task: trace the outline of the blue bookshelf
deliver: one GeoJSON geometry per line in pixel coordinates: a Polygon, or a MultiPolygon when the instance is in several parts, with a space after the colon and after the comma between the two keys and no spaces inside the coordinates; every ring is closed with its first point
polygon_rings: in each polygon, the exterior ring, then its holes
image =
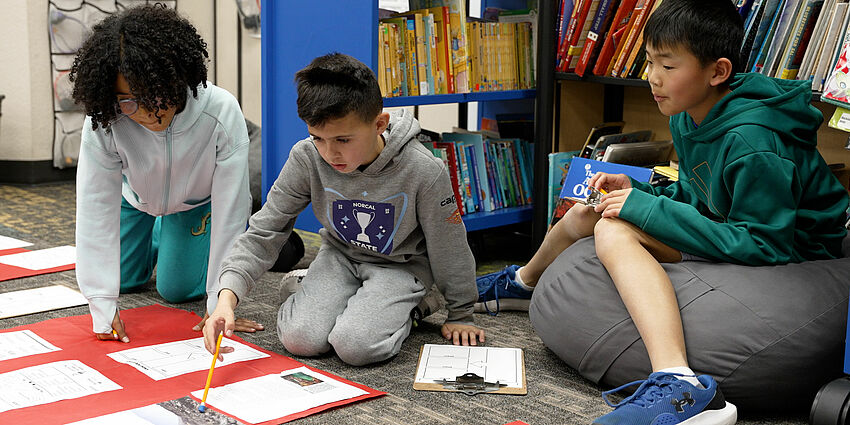
{"type": "MultiPolygon", "coordinates": [[[[295,72],[307,65],[314,57],[332,52],[348,53],[377,70],[378,58],[378,1],[336,1],[329,7],[328,2],[302,2],[297,7],[287,6],[287,2],[263,0],[261,9],[262,33],[261,69],[262,73],[262,191],[263,201],[283,166],[293,145],[308,135],[306,125],[298,117],[295,103],[297,96],[293,80],[295,72]]],[[[535,90],[514,90],[499,92],[486,92],[389,98],[384,99],[385,107],[456,103],[481,102],[483,114],[521,109],[531,114],[537,94],[535,90]]],[[[469,231],[479,230],[532,220],[533,212],[532,205],[465,215],[463,219],[469,231]]],[[[294,227],[315,232],[322,228],[310,207],[299,215],[294,227]]],[[[524,0],[492,0],[484,5],[493,5],[506,8],[521,9],[525,4],[524,0]]],[[[546,197],[534,195],[537,200],[546,197]]]]}

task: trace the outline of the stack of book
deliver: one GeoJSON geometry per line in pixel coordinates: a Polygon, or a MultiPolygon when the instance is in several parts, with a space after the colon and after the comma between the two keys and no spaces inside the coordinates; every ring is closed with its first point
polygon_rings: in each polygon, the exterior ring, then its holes
{"type": "Polygon", "coordinates": [[[378,31],[378,82],[385,97],[411,96],[505,90],[528,89],[535,87],[533,22],[537,19],[534,10],[505,11],[497,16],[498,21],[489,22],[467,19],[464,0],[409,0],[411,11],[397,14],[380,20],[378,31]]]}
{"type": "MultiPolygon", "coordinates": [[[[834,67],[843,48],[850,40],[850,0],[737,0],[736,5],[744,23],[744,41],[741,52],[744,71],[761,73],[771,77],[786,79],[813,80],[813,90],[822,91],[825,80],[834,67]]],[[[591,73],[595,75],[629,78],[646,78],[646,65],[643,29],[648,18],[664,0],[562,0],[558,28],[557,70],[561,72],[573,72],[581,76],[591,73]]]]}
{"type": "Polygon", "coordinates": [[[533,144],[521,139],[499,138],[497,134],[457,130],[450,133],[442,133],[440,140],[422,142],[436,157],[442,159],[449,174],[459,211],[463,215],[478,212],[488,212],[503,208],[532,204],[533,164],[533,144]]]}

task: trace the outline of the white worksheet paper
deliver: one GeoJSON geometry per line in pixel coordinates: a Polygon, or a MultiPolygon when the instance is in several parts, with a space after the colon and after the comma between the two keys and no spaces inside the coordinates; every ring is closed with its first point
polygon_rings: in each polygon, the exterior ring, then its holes
{"type": "MultiPolygon", "coordinates": [[[[155,345],[134,348],[108,354],[109,357],[118,362],[130,365],[154,380],[161,380],[197,371],[209,369],[212,361],[212,355],[204,348],[203,337],[193,339],[177,341],[155,345]]],[[[269,355],[233,340],[225,338],[222,342],[222,347],[228,346],[233,347],[235,351],[223,355],[224,361],[216,361],[216,368],[239,362],[269,357],[269,355]]]]}
{"type": "MultiPolygon", "coordinates": [[[[205,403],[249,423],[258,423],[280,418],[327,404],[360,396],[368,393],[360,389],[304,367],[294,368],[277,374],[270,374],[221,386],[210,389],[205,403]]],[[[203,394],[203,389],[191,393],[200,400],[203,394]]]]}
{"type": "Polygon", "coordinates": [[[512,388],[522,388],[522,351],[518,348],[483,347],[425,344],[423,348],[417,370],[416,383],[432,383],[444,379],[453,381],[459,376],[470,372],[482,377],[487,382],[498,382],[512,388]]]}
{"type": "Polygon", "coordinates": [[[25,252],[0,256],[0,263],[30,270],[42,270],[76,263],[75,247],[71,246],[62,246],[53,248],[25,252]]]}
{"type": "Polygon", "coordinates": [[[0,293],[0,319],[82,305],[89,303],[84,296],[79,292],[67,287],[59,285],[50,286],[10,292],[0,293]]]}
{"type": "Polygon", "coordinates": [[[18,331],[0,333],[0,361],[61,350],[61,349],[51,344],[30,330],[22,330],[18,331]]]}
{"type": "Polygon", "coordinates": [[[113,425],[117,424],[124,425],[185,425],[185,422],[177,415],[158,405],[150,405],[143,407],[114,413],[87,419],[80,421],[71,423],[66,425],[113,425]]]}
{"type": "Polygon", "coordinates": [[[11,249],[20,248],[32,245],[32,243],[0,235],[0,250],[4,250],[11,249]]]}
{"type": "Polygon", "coordinates": [[[119,385],[110,380],[94,369],[77,360],[67,360],[29,367],[6,373],[0,374],[0,412],[86,396],[104,392],[122,389],[119,385]]]}

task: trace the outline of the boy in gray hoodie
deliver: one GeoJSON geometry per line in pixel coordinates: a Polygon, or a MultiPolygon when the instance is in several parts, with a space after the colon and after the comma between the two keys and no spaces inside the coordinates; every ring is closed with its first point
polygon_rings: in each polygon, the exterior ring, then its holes
{"type": "Polygon", "coordinates": [[[273,262],[292,229],[297,215],[311,203],[315,215],[322,224],[322,245],[298,290],[280,306],[277,325],[278,335],[289,353],[313,357],[333,349],[342,360],[351,365],[365,365],[387,359],[397,354],[412,325],[411,312],[434,284],[446,298],[448,317],[440,332],[455,344],[474,345],[484,341],[484,331],[473,325],[472,314],[477,295],[474,262],[444,165],[414,138],[420,130],[418,122],[406,111],[390,114],[384,111],[378,83],[369,67],[349,56],[335,53],[314,59],[310,65],[296,73],[298,116],[307,123],[310,137],[298,142],[293,148],[262,209],[250,218],[248,231],[239,237],[221,267],[219,301],[204,328],[206,348],[213,353],[218,333],[233,334],[235,306],[273,262]]]}

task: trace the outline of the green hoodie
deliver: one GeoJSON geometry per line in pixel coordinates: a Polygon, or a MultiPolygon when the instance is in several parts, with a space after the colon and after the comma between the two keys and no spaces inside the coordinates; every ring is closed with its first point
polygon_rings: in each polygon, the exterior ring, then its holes
{"type": "Polygon", "coordinates": [[[730,86],[731,92],[714,105],[700,126],[696,126],[686,112],[671,117],[670,126],[675,148],[679,158],[679,181],[665,188],[654,187],[634,181],[632,190],[619,216],[638,226],[661,242],[687,253],[721,261],[751,265],[777,264],[841,257],[841,241],[846,233],[843,223],[848,203],[848,194],[831,172],[816,148],[816,132],[824,117],[811,103],[810,81],[773,79],[759,74],[737,74],[730,86]]]}

